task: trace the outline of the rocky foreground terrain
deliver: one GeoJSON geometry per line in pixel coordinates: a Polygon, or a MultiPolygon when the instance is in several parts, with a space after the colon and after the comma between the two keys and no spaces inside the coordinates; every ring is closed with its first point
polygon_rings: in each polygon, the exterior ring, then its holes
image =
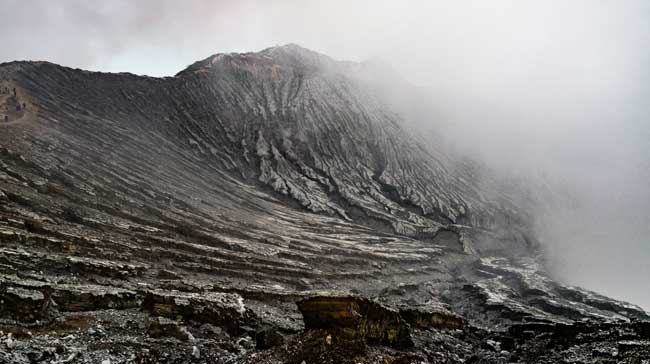
{"type": "Polygon", "coordinates": [[[156,78],[75,70],[44,62],[14,62],[0,65],[0,96],[0,110],[9,116],[0,120],[0,362],[7,363],[555,363],[650,363],[650,315],[639,307],[554,281],[544,270],[541,247],[534,234],[529,198],[517,188],[507,188],[483,169],[441,147],[421,142],[382,98],[374,81],[376,69],[365,63],[340,62],[291,44],[245,54],[218,54],[198,62],[173,77],[156,78]]]}

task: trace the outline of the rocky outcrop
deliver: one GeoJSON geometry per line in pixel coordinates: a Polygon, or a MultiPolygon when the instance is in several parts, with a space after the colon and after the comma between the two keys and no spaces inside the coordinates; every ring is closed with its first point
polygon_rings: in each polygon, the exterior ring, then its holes
{"type": "Polygon", "coordinates": [[[353,337],[362,339],[371,344],[379,344],[402,348],[408,347],[413,345],[408,325],[398,312],[368,299],[357,297],[343,297],[317,296],[308,298],[297,303],[299,309],[303,316],[306,330],[322,329],[327,330],[338,330],[347,331],[353,337]]]}
{"type": "MultiPolygon", "coordinates": [[[[0,276],[0,286],[5,294],[20,293],[20,296],[32,303],[24,304],[25,308],[30,307],[37,311],[54,313],[53,310],[67,312],[92,311],[110,309],[124,309],[140,307],[141,297],[134,291],[108,286],[85,284],[55,283],[39,280],[24,278],[14,275],[0,276]],[[37,306],[42,306],[43,310],[36,310],[37,306]]],[[[12,312],[7,309],[7,313],[12,312]]],[[[14,300],[9,299],[12,303],[14,300]]]]}
{"type": "Polygon", "coordinates": [[[147,292],[142,303],[142,309],[153,315],[173,319],[181,319],[185,321],[199,323],[207,323],[223,327],[233,332],[242,332],[242,327],[247,324],[246,320],[252,319],[251,313],[246,310],[242,297],[236,294],[211,292],[197,293],[189,293],[174,291],[155,290],[147,292]]]}
{"type": "Polygon", "coordinates": [[[511,322],[531,321],[568,324],[585,320],[607,322],[638,320],[650,320],[650,316],[640,307],[628,303],[612,300],[583,289],[566,287],[550,279],[536,261],[528,258],[518,260],[494,257],[485,257],[471,264],[479,275],[470,283],[463,284],[462,290],[451,293],[451,308],[475,320],[501,325],[511,322]]]}
{"type": "Polygon", "coordinates": [[[354,339],[361,339],[370,344],[380,344],[400,348],[412,346],[411,329],[425,330],[430,329],[449,330],[462,329],[466,324],[465,320],[441,305],[437,304],[406,306],[399,308],[391,308],[378,302],[364,298],[351,296],[313,296],[297,302],[298,307],[303,316],[306,330],[344,331],[347,336],[354,339]]]}
{"type": "Polygon", "coordinates": [[[20,324],[33,324],[47,321],[53,318],[55,313],[55,309],[48,290],[44,290],[30,289],[21,287],[1,285],[0,288],[0,319],[7,322],[14,322],[20,324]]]}
{"type": "Polygon", "coordinates": [[[79,286],[67,284],[68,285],[56,285],[53,291],[52,299],[53,298],[60,310],[73,312],[80,311],[93,311],[105,309],[121,309],[134,308],[140,306],[140,297],[133,291],[111,287],[84,285],[79,286]]]}

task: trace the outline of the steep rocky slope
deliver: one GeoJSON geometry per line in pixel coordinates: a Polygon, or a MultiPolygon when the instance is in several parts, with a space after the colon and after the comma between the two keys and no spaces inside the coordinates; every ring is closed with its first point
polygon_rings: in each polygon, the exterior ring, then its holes
{"type": "Polygon", "coordinates": [[[219,54],[195,63],[172,78],[156,78],[75,70],[43,62],[17,62],[0,65],[0,82],[17,93],[1,98],[6,105],[25,104],[19,115],[12,111],[10,123],[0,122],[0,263],[3,331],[14,335],[6,340],[3,359],[9,361],[83,360],[254,362],[379,362],[530,361],[563,356],[562,350],[574,350],[577,360],[637,360],[648,352],[647,314],[640,308],[550,280],[545,272],[524,200],[467,162],[436,146],[425,145],[384,102],[373,79],[374,68],[355,63],[340,62],[291,44],[246,54],[219,54]],[[574,344],[558,343],[554,334],[577,331],[586,338],[574,344]],[[601,340],[618,353],[591,350],[601,340]],[[601,329],[628,333],[603,336],[601,329]]]}

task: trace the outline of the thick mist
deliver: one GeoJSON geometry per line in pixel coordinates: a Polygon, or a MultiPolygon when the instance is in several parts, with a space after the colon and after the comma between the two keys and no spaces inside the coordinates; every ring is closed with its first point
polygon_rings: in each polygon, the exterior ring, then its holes
{"type": "Polygon", "coordinates": [[[89,2],[78,0],[52,1],[0,0],[1,14],[12,14],[0,21],[0,62],[18,59],[44,60],[85,69],[164,76],[173,75],[189,64],[216,52],[249,51],[292,42],[339,59],[360,61],[377,57],[390,65],[425,96],[411,100],[411,94],[394,95],[417,110],[417,128],[433,130],[456,149],[481,160],[506,177],[518,178],[542,196],[535,212],[539,237],[548,251],[549,265],[558,279],[639,304],[650,310],[650,290],[646,289],[650,270],[650,71],[650,2],[644,0],[612,1],[349,1],[136,1],[89,2]]]}

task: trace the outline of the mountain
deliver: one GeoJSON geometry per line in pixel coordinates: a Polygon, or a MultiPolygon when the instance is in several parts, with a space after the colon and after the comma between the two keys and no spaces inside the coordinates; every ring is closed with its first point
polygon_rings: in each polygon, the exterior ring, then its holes
{"type": "Polygon", "coordinates": [[[399,79],[391,70],[368,63],[341,62],[293,44],[251,53],[217,54],[195,63],[173,77],[160,78],[81,71],[43,62],[13,62],[0,65],[0,110],[8,116],[0,125],[0,262],[3,332],[11,333],[0,355],[7,362],[58,360],[85,361],[185,362],[206,360],[219,363],[330,362],[437,362],[556,362],[572,353],[574,361],[636,360],[650,351],[650,316],[639,307],[554,281],[545,271],[542,248],[534,235],[530,201],[520,187],[504,185],[486,169],[440,146],[424,142],[387,98],[385,79],[399,79]]]}

